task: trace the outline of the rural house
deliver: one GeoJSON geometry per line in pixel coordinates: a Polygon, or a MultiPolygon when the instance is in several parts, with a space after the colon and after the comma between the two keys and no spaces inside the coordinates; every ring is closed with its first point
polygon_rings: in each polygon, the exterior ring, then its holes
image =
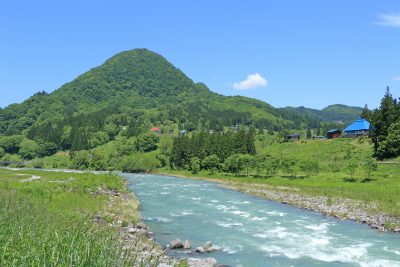
{"type": "Polygon", "coordinates": [[[340,137],[342,133],[342,131],[338,129],[332,129],[327,132],[327,137],[328,139],[332,139],[340,137]]]}
{"type": "Polygon", "coordinates": [[[291,135],[287,135],[286,140],[289,141],[296,141],[300,140],[300,134],[289,134],[291,135]]]}
{"type": "Polygon", "coordinates": [[[151,127],[151,131],[155,133],[160,135],[161,133],[161,129],[157,127],[153,127],[152,129],[151,127]]]}
{"type": "Polygon", "coordinates": [[[344,129],[344,136],[347,137],[353,137],[364,136],[369,134],[370,127],[370,123],[367,120],[363,119],[359,119],[357,120],[348,126],[344,129]]]}
{"type": "Polygon", "coordinates": [[[313,140],[325,140],[328,139],[324,136],[313,136],[313,140]]]}

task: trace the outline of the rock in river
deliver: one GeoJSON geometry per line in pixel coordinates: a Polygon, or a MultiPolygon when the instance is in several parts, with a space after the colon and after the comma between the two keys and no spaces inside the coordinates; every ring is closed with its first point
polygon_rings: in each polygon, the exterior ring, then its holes
{"type": "Polygon", "coordinates": [[[204,250],[206,250],[206,251],[210,248],[212,247],[212,242],[210,241],[208,241],[204,244],[206,245],[203,245],[204,250]]]}
{"type": "Polygon", "coordinates": [[[202,247],[197,247],[195,250],[195,252],[200,253],[204,253],[205,251],[206,250],[202,247]]]}
{"type": "Polygon", "coordinates": [[[184,247],[183,243],[178,239],[171,241],[170,244],[170,248],[173,249],[179,249],[184,247]]]}
{"type": "Polygon", "coordinates": [[[191,247],[191,245],[189,241],[187,240],[186,239],[183,245],[183,248],[186,249],[190,249],[191,247]]]}

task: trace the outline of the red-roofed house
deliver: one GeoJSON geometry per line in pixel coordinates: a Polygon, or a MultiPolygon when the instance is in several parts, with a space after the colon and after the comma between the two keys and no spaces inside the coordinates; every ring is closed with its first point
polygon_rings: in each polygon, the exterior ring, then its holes
{"type": "Polygon", "coordinates": [[[151,127],[151,131],[158,134],[161,134],[161,129],[157,127],[153,127],[152,129],[151,127]]]}

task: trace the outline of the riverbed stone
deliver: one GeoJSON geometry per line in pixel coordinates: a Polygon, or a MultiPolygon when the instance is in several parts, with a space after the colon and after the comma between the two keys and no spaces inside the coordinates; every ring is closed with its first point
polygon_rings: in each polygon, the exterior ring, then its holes
{"type": "Polygon", "coordinates": [[[212,247],[212,242],[211,241],[207,241],[203,246],[204,250],[206,250],[206,251],[210,248],[212,247]]]}
{"type": "Polygon", "coordinates": [[[199,253],[204,253],[205,251],[206,250],[202,247],[197,247],[194,251],[194,252],[199,253]]]}
{"type": "Polygon", "coordinates": [[[142,223],[138,223],[136,226],[136,228],[140,229],[144,229],[147,230],[147,225],[141,222],[142,223]]]}
{"type": "Polygon", "coordinates": [[[128,233],[133,234],[135,234],[138,230],[139,229],[135,228],[132,227],[128,229],[128,233]]]}
{"type": "Polygon", "coordinates": [[[136,233],[136,234],[140,236],[149,237],[149,234],[147,230],[143,229],[138,229],[136,233]]]}
{"type": "Polygon", "coordinates": [[[183,248],[186,249],[190,249],[191,247],[191,245],[189,241],[187,240],[186,239],[183,245],[183,248]]]}
{"type": "Polygon", "coordinates": [[[217,251],[217,249],[213,247],[210,247],[206,249],[206,252],[211,253],[217,251]]]}
{"type": "Polygon", "coordinates": [[[195,258],[188,258],[187,261],[189,267],[217,267],[218,265],[217,260],[213,258],[205,258],[201,259],[195,258]]]}
{"type": "Polygon", "coordinates": [[[173,249],[179,249],[184,247],[184,245],[181,240],[177,239],[170,242],[170,248],[173,249]]]}

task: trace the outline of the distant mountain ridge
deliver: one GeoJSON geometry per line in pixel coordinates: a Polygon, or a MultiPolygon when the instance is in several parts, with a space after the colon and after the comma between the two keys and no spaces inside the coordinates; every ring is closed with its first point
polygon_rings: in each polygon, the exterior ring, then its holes
{"type": "Polygon", "coordinates": [[[283,110],[287,110],[301,114],[307,116],[314,116],[319,118],[325,122],[342,122],[347,123],[356,119],[360,117],[362,112],[362,108],[358,107],[348,106],[340,104],[333,104],[335,105],[330,105],[326,107],[321,110],[308,108],[302,106],[300,107],[290,107],[280,108],[283,110]]]}
{"type": "Polygon", "coordinates": [[[278,109],[260,100],[239,96],[225,96],[212,92],[203,83],[195,83],[180,70],[158,54],[146,49],[135,49],[119,53],[107,60],[101,65],[90,70],[51,93],[39,92],[20,104],[13,104],[0,110],[0,135],[23,134],[34,140],[45,140],[56,144],[66,149],[70,148],[74,140],[82,140],[94,136],[100,131],[110,139],[122,131],[127,131],[126,135],[135,135],[153,126],[165,126],[176,129],[208,129],[221,130],[232,125],[253,125],[258,128],[264,128],[277,130],[310,127],[320,127],[322,121],[346,120],[358,116],[359,109],[342,105],[329,106],[321,111],[301,107],[278,109]]]}

